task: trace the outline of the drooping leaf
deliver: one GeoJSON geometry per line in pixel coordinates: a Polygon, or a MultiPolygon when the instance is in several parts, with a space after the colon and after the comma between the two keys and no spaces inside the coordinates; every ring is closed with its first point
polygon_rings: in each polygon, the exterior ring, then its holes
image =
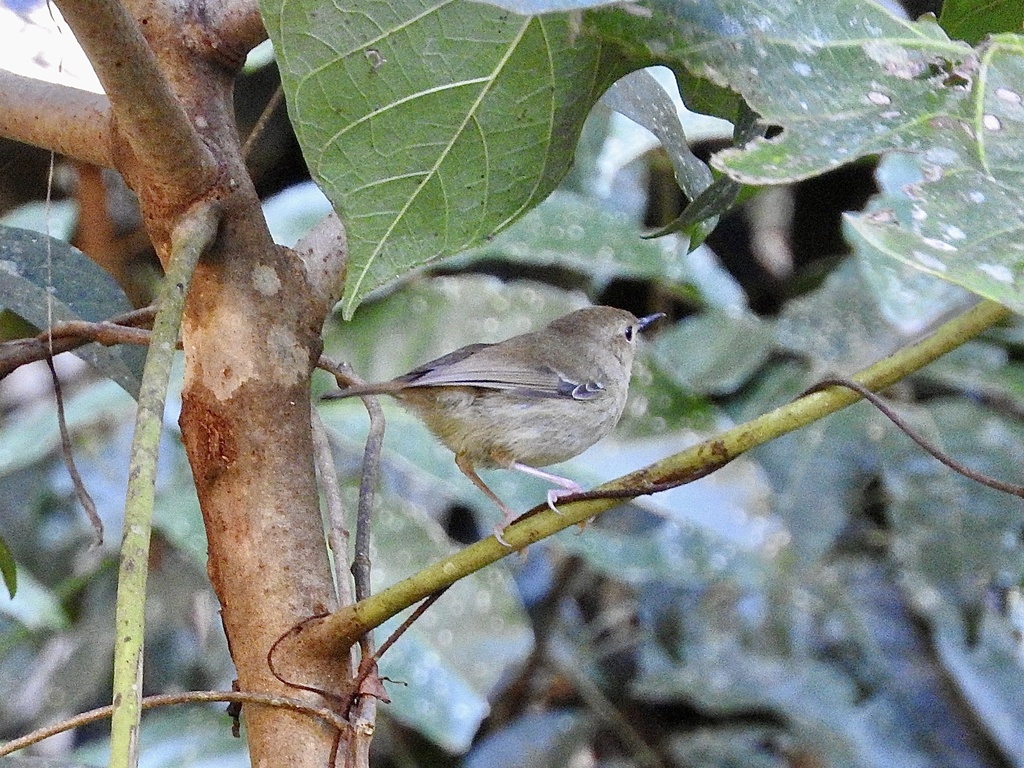
{"type": "MultiPolygon", "coordinates": [[[[129,311],[133,308],[113,278],[80,251],[67,243],[32,231],[2,226],[0,230],[0,304],[40,329],[46,328],[49,322],[80,320],[98,322],[129,311]]],[[[87,362],[136,397],[141,379],[141,370],[145,355],[144,349],[125,346],[111,347],[90,344],[74,350],[74,354],[87,362]]]]}
{"type": "MultiPolygon", "coordinates": [[[[696,195],[689,195],[691,201],[674,221],[646,237],[653,238],[674,232],[686,233],[690,238],[690,249],[695,248],[702,243],[718,223],[718,217],[727,212],[743,199],[743,195],[750,196],[756,191],[752,188],[745,188],[742,184],[727,176],[719,176],[706,186],[696,195]]],[[[734,144],[741,146],[764,134],[766,129],[757,121],[757,115],[744,105],[741,105],[733,132],[734,144]]]]}
{"type": "Polygon", "coordinates": [[[709,167],[692,153],[676,107],[669,94],[648,70],[641,70],[629,74],[614,84],[601,99],[605,104],[646,128],[660,140],[674,167],[677,182],[688,199],[693,200],[712,184],[713,178],[709,167]]]}
{"type": "Polygon", "coordinates": [[[481,243],[543,199],[566,173],[585,117],[603,90],[627,70],[615,51],[578,32],[567,16],[523,17],[485,5],[454,0],[433,5],[412,0],[347,8],[308,0],[288,3],[266,0],[260,5],[277,53],[292,120],[311,172],[344,219],[349,237],[349,270],[343,298],[344,313],[349,318],[364,295],[421,265],[481,243]]]}

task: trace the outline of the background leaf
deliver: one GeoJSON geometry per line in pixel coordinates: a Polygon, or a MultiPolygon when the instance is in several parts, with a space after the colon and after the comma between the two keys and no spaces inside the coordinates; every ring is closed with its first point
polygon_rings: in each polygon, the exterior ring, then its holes
{"type": "MultiPolygon", "coordinates": [[[[80,251],[65,242],[27,230],[3,227],[0,231],[0,299],[4,306],[39,329],[45,329],[51,317],[54,322],[73,320],[100,321],[134,309],[113,278],[80,251]],[[48,309],[49,296],[52,309],[48,309]]],[[[133,396],[137,396],[145,350],[126,346],[110,347],[91,344],[76,349],[73,353],[113,380],[133,396]]]]}
{"type": "Polygon", "coordinates": [[[973,44],[977,43],[987,35],[1002,32],[1020,32],[1024,22],[1024,6],[1016,0],[944,0],[938,20],[940,24],[952,38],[961,39],[973,44]]]}
{"type": "Polygon", "coordinates": [[[684,280],[690,269],[685,254],[675,249],[672,240],[655,242],[641,241],[637,235],[637,223],[624,214],[600,205],[595,201],[576,194],[558,191],[488,244],[472,250],[452,261],[449,266],[457,267],[489,260],[547,269],[563,269],[587,277],[579,286],[602,291],[613,279],[630,278],[656,280],[668,290],[685,291],[684,280]]]}
{"type": "MultiPolygon", "coordinates": [[[[399,685],[386,685],[392,701],[390,713],[451,752],[465,752],[489,710],[489,701],[502,675],[522,662],[532,649],[533,636],[507,569],[500,567],[482,570],[457,583],[411,627],[406,635],[380,660],[381,673],[399,685]],[[493,648],[502,648],[501,655],[492,655],[493,648]]],[[[371,557],[374,563],[374,592],[413,573],[418,564],[437,560],[454,550],[437,523],[424,516],[423,510],[411,507],[392,497],[385,497],[375,520],[371,557]]],[[[378,639],[386,637],[402,622],[403,615],[388,622],[377,633],[378,639]]]]}
{"type": "Polygon", "coordinates": [[[0,538],[0,572],[10,597],[14,599],[17,589],[17,570],[13,555],[1,536],[0,538]]]}

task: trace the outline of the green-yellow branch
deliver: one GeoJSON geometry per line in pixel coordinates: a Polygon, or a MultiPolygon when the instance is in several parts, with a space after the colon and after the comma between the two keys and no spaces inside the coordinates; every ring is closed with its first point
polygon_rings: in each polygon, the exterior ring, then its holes
{"type": "Polygon", "coordinates": [[[166,394],[189,281],[200,256],[216,235],[220,212],[214,204],[198,204],[183,217],[173,232],[170,263],[162,287],[140,388],[135,430],[131,450],[116,604],[113,680],[113,707],[111,731],[111,768],[129,768],[138,764],[138,731],[142,706],[142,670],[145,598],[158,451],[166,394]]]}
{"type": "MultiPolygon", "coordinates": [[[[585,499],[559,505],[562,515],[543,508],[502,532],[511,549],[502,546],[494,537],[488,537],[436,563],[369,598],[326,617],[317,628],[338,648],[348,647],[364,633],[436,591],[505,556],[621,503],[621,498],[585,499]]],[[[830,388],[801,398],[681,452],[597,488],[595,492],[613,492],[641,489],[656,490],[658,486],[701,476],[757,446],[816,421],[857,401],[860,396],[847,388],[830,388]]],[[[929,336],[856,374],[852,378],[874,392],[885,389],[1012,315],[1008,309],[991,301],[983,301],[965,313],[944,324],[929,336]]]]}

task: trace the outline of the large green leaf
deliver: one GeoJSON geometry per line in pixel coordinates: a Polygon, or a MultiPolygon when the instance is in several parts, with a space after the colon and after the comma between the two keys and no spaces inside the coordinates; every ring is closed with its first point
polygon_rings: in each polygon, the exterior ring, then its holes
{"type": "MultiPolygon", "coordinates": [[[[6,308],[38,328],[46,328],[49,322],[76,320],[100,321],[129,311],[133,308],[113,278],[80,251],[67,243],[32,231],[0,226],[0,307],[6,308]]],[[[138,390],[145,350],[127,347],[103,347],[96,344],[90,344],[73,351],[76,355],[92,365],[136,398],[138,390]]]]}
{"type": "MultiPolygon", "coordinates": [[[[849,225],[866,246],[1019,311],[1024,310],[1024,301],[1019,284],[1024,257],[1024,206],[1020,198],[1024,171],[1024,37],[1006,34],[992,41],[980,54],[972,99],[955,113],[931,115],[933,147],[909,157],[918,172],[915,179],[895,186],[881,173],[882,194],[874,199],[864,214],[848,217],[849,225]]],[[[893,157],[889,165],[902,161],[893,157]]]]}
{"type": "MultiPolygon", "coordinates": [[[[977,64],[977,53],[965,43],[951,41],[936,23],[903,21],[870,0],[840,0],[832,3],[780,0],[767,9],[756,0],[712,0],[683,4],[662,0],[649,0],[650,18],[643,18],[621,11],[597,11],[591,15],[596,33],[620,43],[640,43],[675,68],[740,94],[765,122],[784,128],[777,138],[753,140],[746,148],[720,152],[712,163],[739,181],[752,184],[786,183],[813,176],[864,156],[897,149],[922,150],[932,147],[939,131],[932,118],[955,111],[970,114],[971,91],[967,76],[977,64]]],[[[696,98],[683,78],[679,86],[688,106],[696,98]]]]}
{"type": "Polygon", "coordinates": [[[277,53],[292,120],[310,170],[346,223],[349,239],[349,270],[342,301],[347,317],[368,292],[419,266],[478,244],[519,217],[548,194],[567,171],[585,116],[605,88],[626,70],[620,60],[598,41],[579,35],[568,16],[521,17],[490,6],[453,0],[432,4],[408,0],[346,7],[309,0],[288,3],[266,0],[260,4],[277,53]]]}
{"type": "MultiPolygon", "coordinates": [[[[688,5],[651,0],[651,18],[641,19],[618,10],[592,12],[594,32],[614,41],[638,40],[674,67],[739,93],[765,122],[782,127],[781,134],[717,154],[711,164],[749,185],[791,183],[869,155],[908,153],[918,170],[917,182],[887,188],[866,214],[850,218],[851,227],[868,246],[1020,311],[1024,306],[1017,282],[1024,258],[1024,210],[1019,197],[1024,167],[1024,39],[1014,34],[997,35],[976,48],[951,40],[934,21],[906,22],[869,0],[844,0],[832,3],[785,0],[766,7],[752,0],[709,0],[688,5]]],[[[682,79],[681,88],[686,103],[698,98],[682,79]]]]}

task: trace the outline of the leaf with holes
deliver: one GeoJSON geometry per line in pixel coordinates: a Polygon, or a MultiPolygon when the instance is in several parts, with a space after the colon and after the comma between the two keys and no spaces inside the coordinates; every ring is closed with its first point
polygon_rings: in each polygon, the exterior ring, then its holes
{"type": "Polygon", "coordinates": [[[1024,184],[1024,38],[1007,34],[994,39],[982,50],[969,111],[955,116],[934,117],[935,145],[909,158],[916,173],[893,184],[898,175],[886,173],[900,158],[884,161],[878,176],[883,192],[872,200],[864,214],[848,215],[849,226],[862,247],[872,249],[1024,313],[1024,299],[1020,288],[1024,277],[1024,203],[1020,197],[1024,184]]]}
{"type": "MultiPolygon", "coordinates": [[[[977,48],[950,39],[934,21],[909,22],[866,0],[841,0],[831,3],[779,0],[767,12],[763,3],[750,0],[710,0],[689,4],[650,0],[651,17],[644,19],[620,10],[594,12],[590,18],[599,32],[617,40],[638,36],[679,69],[741,94],[766,123],[781,127],[781,134],[716,154],[711,164],[741,182],[754,185],[791,183],[870,155],[908,154],[918,167],[917,180],[898,188],[887,188],[864,215],[850,216],[850,224],[863,244],[1017,310],[1024,310],[1020,282],[1024,268],[1024,204],[1020,202],[1024,170],[1024,37],[1008,34],[993,36],[977,48]]],[[[680,85],[684,101],[692,99],[683,80],[680,85]]]]}
{"type": "MultiPolygon", "coordinates": [[[[951,42],[936,23],[904,21],[868,0],[839,0],[829,3],[809,3],[804,0],[778,0],[768,11],[756,0],[711,0],[682,4],[664,0],[651,0],[649,18],[619,10],[597,11],[590,16],[596,34],[622,44],[626,39],[640,40],[677,69],[740,94],[766,123],[782,127],[782,133],[771,140],[755,139],[744,148],[723,151],[715,156],[713,164],[739,181],[752,184],[791,183],[829,170],[864,156],[896,149],[913,151],[930,147],[934,132],[927,116],[966,106],[970,94],[960,73],[976,65],[976,52],[963,42],[951,42]]],[[[683,78],[680,83],[683,100],[689,106],[696,98],[683,78]]]]}
{"type": "Polygon", "coordinates": [[[347,225],[350,255],[342,308],[348,318],[366,294],[417,267],[483,242],[541,201],[567,172],[584,118],[605,88],[625,71],[621,61],[594,40],[579,35],[568,16],[523,17],[486,5],[454,0],[431,4],[409,0],[347,7],[313,0],[263,0],[261,7],[277,53],[292,120],[310,170],[347,225]]]}

